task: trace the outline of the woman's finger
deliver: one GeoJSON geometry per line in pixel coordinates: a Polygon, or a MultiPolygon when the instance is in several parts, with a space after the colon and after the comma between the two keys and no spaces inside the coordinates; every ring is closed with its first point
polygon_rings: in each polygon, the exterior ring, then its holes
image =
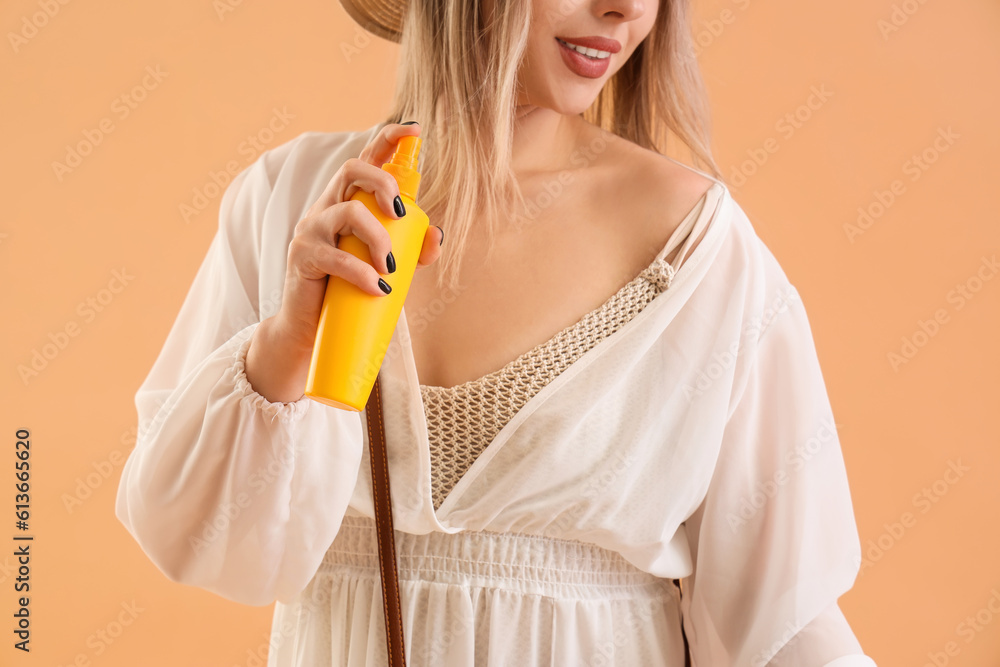
{"type": "Polygon", "coordinates": [[[438,260],[441,253],[441,242],[443,239],[443,232],[441,228],[437,226],[431,225],[426,232],[418,259],[417,268],[421,268],[438,260]]]}
{"type": "Polygon", "coordinates": [[[379,169],[357,158],[351,158],[344,163],[342,172],[343,178],[337,181],[339,187],[344,190],[333,189],[330,194],[330,201],[339,202],[348,202],[360,189],[373,194],[379,207],[386,216],[396,219],[400,218],[395,211],[394,200],[400,193],[398,184],[394,177],[387,171],[379,169]]]}
{"type": "Polygon", "coordinates": [[[391,123],[383,127],[375,138],[361,152],[359,159],[379,167],[390,160],[400,138],[404,136],[419,136],[421,129],[419,124],[404,125],[391,123]]]}

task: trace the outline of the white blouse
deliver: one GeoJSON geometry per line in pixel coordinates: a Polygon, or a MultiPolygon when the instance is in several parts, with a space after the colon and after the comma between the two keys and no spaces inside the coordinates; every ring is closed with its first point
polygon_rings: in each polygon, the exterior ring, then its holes
{"type": "MultiPolygon", "coordinates": [[[[408,664],[441,666],[644,665],[683,666],[685,638],[695,666],[872,667],[836,603],[857,577],[861,555],[844,461],[805,309],[796,291],[723,183],[716,181],[694,223],[693,239],[707,226],[705,236],[678,268],[669,286],[634,317],[571,363],[518,410],[434,510],[426,421],[404,307],[380,370],[408,664]]],[[[244,373],[245,353],[256,325],[280,307],[288,247],[296,225],[346,159],[357,156],[384,124],[356,132],[307,132],[259,156],[224,191],[218,229],[161,352],[135,397],[141,429],[119,485],[115,513],[155,565],[169,578],[251,606],[275,603],[269,667],[369,666],[387,663],[364,416],[307,399],[274,404],[253,390],[244,373]]]]}

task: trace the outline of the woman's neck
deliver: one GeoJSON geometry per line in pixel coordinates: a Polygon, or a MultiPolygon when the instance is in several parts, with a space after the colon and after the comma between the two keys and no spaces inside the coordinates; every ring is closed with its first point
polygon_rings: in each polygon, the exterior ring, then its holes
{"type": "Polygon", "coordinates": [[[543,172],[552,172],[564,168],[578,136],[579,123],[582,119],[578,116],[568,116],[544,107],[529,105],[521,105],[516,108],[512,152],[512,168],[517,176],[543,172]]]}

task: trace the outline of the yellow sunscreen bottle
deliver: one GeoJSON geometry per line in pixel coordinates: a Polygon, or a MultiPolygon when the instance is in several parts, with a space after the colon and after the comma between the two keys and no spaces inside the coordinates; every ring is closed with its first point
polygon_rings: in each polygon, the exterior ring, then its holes
{"type": "MultiPolygon", "coordinates": [[[[361,201],[385,227],[390,236],[397,271],[382,276],[392,289],[388,295],[378,296],[362,291],[357,285],[337,276],[329,276],[319,322],[304,394],[319,402],[346,410],[361,411],[366,405],[398,321],[412,280],[429,222],[428,216],[415,204],[420,178],[417,168],[421,138],[406,135],[398,141],[394,156],[381,167],[396,179],[406,213],[401,219],[391,218],[382,212],[373,194],[360,189],[351,199],[361,201]]],[[[348,234],[339,236],[338,247],[372,265],[368,246],[356,236],[348,234]]]]}

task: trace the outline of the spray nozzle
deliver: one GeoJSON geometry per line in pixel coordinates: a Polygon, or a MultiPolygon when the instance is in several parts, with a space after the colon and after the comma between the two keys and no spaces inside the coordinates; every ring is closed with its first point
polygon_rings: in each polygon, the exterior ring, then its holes
{"type": "Polygon", "coordinates": [[[389,162],[382,165],[382,169],[393,175],[398,183],[401,194],[415,200],[419,185],[420,175],[417,169],[421,142],[419,137],[408,135],[398,140],[396,149],[389,162]]]}
{"type": "Polygon", "coordinates": [[[396,149],[391,159],[391,163],[405,168],[416,169],[421,143],[421,138],[410,135],[402,137],[398,142],[396,149]]]}

